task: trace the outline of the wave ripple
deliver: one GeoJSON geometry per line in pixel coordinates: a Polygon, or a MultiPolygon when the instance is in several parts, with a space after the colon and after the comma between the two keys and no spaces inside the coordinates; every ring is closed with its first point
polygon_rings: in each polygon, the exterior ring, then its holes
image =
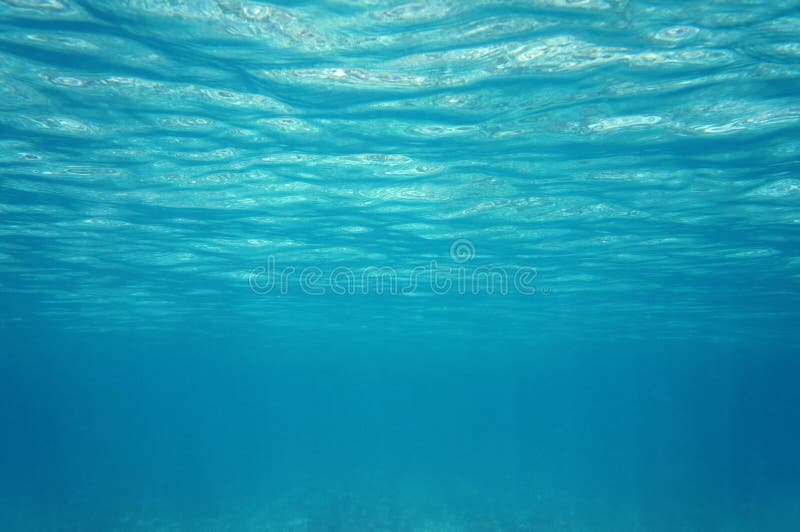
{"type": "Polygon", "coordinates": [[[574,331],[599,334],[727,338],[740,333],[780,337],[780,326],[798,318],[800,157],[800,2],[787,0],[706,2],[688,8],[681,2],[608,0],[369,1],[277,2],[134,0],[119,1],[1,0],[0,11],[0,271],[3,320],[45,319],[75,329],[172,328],[211,319],[228,327],[268,326],[287,336],[305,329],[338,331],[372,325],[424,335],[495,325],[510,339],[529,341],[533,326],[545,336],[574,331]],[[270,254],[288,266],[387,265],[404,272],[433,258],[446,261],[450,243],[463,237],[476,245],[475,264],[531,265],[553,293],[547,298],[479,298],[481,302],[385,297],[380,312],[336,298],[256,297],[247,289],[247,274],[270,254]]]}

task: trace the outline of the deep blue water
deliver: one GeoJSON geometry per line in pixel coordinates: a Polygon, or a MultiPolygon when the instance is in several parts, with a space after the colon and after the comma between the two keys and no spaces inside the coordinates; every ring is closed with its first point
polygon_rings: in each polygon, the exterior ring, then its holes
{"type": "Polygon", "coordinates": [[[714,0],[696,4],[666,0],[284,1],[271,4],[228,0],[0,0],[0,531],[541,531],[788,532],[800,530],[800,95],[800,1],[714,0]]]}

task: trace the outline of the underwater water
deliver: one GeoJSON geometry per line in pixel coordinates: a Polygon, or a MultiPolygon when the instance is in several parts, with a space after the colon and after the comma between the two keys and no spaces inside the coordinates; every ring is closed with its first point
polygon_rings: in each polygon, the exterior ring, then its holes
{"type": "Polygon", "coordinates": [[[226,0],[0,0],[0,531],[588,531],[779,532],[800,530],[800,4],[793,0],[492,0],[448,1],[341,0],[257,2],[226,0]]]}

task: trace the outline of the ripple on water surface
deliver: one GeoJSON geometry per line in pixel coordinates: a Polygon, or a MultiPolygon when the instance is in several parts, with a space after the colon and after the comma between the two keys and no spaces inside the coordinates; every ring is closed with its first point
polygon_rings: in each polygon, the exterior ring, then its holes
{"type": "MultiPolygon", "coordinates": [[[[4,291],[36,300],[35,312],[76,328],[167,327],[215,312],[224,298],[230,325],[266,321],[295,304],[294,298],[254,298],[247,288],[248,273],[272,253],[279,261],[330,269],[387,266],[406,272],[433,259],[446,263],[451,242],[468,238],[477,250],[471,264],[530,265],[550,297],[494,299],[488,306],[521,340],[532,323],[547,323],[546,331],[561,335],[579,311],[583,331],[617,329],[621,335],[651,333],[716,335],[732,324],[769,334],[766,321],[797,316],[788,299],[798,283],[798,155],[800,72],[800,3],[792,1],[683,3],[608,1],[329,2],[276,5],[233,1],[138,1],[7,0],[0,3],[0,163],[0,260],[4,291]],[[713,322],[698,324],[695,310],[716,316],[713,322]],[[614,313],[601,310],[613,300],[614,313]]],[[[468,312],[438,312],[427,298],[387,298],[384,303],[401,326],[427,322],[426,330],[463,329],[463,321],[481,318],[468,312]]],[[[313,306],[328,318],[313,326],[335,330],[348,326],[334,310],[342,301],[323,298],[313,306]]],[[[8,320],[19,316],[7,306],[1,311],[8,320]]]]}

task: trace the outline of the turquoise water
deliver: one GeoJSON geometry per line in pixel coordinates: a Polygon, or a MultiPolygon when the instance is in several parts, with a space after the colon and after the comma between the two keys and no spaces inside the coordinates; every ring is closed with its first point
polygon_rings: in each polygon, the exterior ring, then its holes
{"type": "Polygon", "coordinates": [[[282,1],[269,4],[228,0],[0,0],[0,529],[14,531],[800,531],[800,351],[800,1],[713,0],[695,4],[668,0],[282,1]]]}

